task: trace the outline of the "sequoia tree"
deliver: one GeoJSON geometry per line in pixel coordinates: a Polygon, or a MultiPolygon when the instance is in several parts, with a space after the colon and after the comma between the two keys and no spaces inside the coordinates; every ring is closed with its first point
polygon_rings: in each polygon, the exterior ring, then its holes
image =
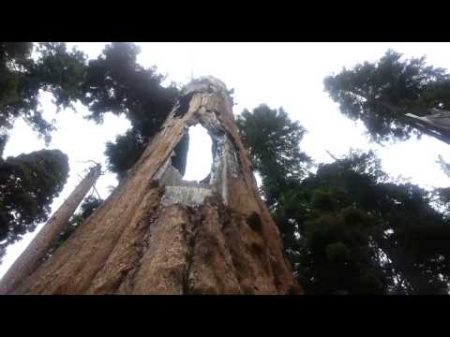
{"type": "Polygon", "coordinates": [[[232,111],[232,103],[224,84],[213,77],[194,81],[187,86],[159,131],[153,138],[133,167],[128,171],[116,189],[86,221],[82,223],[66,241],[54,251],[53,255],[11,292],[19,294],[248,294],[278,294],[299,293],[300,289],[285,258],[278,230],[258,192],[247,154],[240,140],[232,111]],[[179,150],[177,146],[189,127],[200,122],[208,131],[213,140],[213,161],[210,177],[201,183],[183,181],[177,165],[172,159],[179,150]]]}
{"type": "Polygon", "coordinates": [[[379,61],[372,63],[366,62],[357,65],[352,69],[343,69],[339,74],[327,77],[325,81],[325,87],[333,100],[340,104],[340,108],[343,114],[354,120],[362,120],[373,140],[382,141],[389,139],[406,139],[413,135],[426,134],[450,144],[450,76],[445,69],[433,67],[425,63],[425,57],[403,60],[400,53],[389,50],[379,61]]]}
{"type": "Polygon", "coordinates": [[[371,153],[353,153],[347,157],[330,164],[321,164],[317,172],[283,192],[274,211],[274,219],[285,229],[296,228],[297,232],[285,244],[299,279],[307,292],[317,294],[386,294],[390,293],[413,294],[434,294],[448,291],[450,251],[450,219],[432,207],[432,194],[412,184],[393,183],[387,180],[387,175],[380,170],[379,160],[371,153]]]}
{"type": "MultiPolygon", "coordinates": [[[[242,140],[249,153],[254,171],[260,174],[262,179],[260,191],[273,216],[277,216],[279,209],[288,206],[286,197],[291,192],[295,193],[299,186],[300,181],[309,174],[308,169],[313,161],[300,149],[300,143],[306,131],[297,121],[292,121],[283,109],[272,109],[266,105],[260,105],[251,111],[245,110],[237,117],[237,123],[242,140]]],[[[296,235],[299,231],[298,224],[290,219],[280,218],[276,221],[284,244],[286,256],[290,257],[298,241],[296,235]]],[[[301,204],[291,205],[297,209],[303,208],[301,204]]]]}
{"type": "MultiPolygon", "coordinates": [[[[302,155],[300,142],[304,131],[298,123],[292,122],[285,113],[260,106],[251,112],[247,111],[237,118],[244,145],[249,149],[254,169],[260,173],[262,178],[261,189],[269,204],[271,213],[280,230],[286,254],[293,264],[295,273],[307,293],[314,294],[384,294],[391,293],[414,294],[434,294],[448,291],[450,251],[450,224],[448,216],[433,209],[431,202],[448,211],[449,205],[448,188],[429,192],[411,184],[394,183],[388,179],[388,175],[381,170],[379,161],[373,153],[353,153],[330,164],[320,164],[316,173],[307,172],[308,157],[302,155]]],[[[442,166],[449,166],[441,161],[442,166]]]]}
{"type": "Polygon", "coordinates": [[[266,105],[260,105],[252,111],[245,110],[237,117],[237,124],[244,144],[249,151],[254,169],[259,173],[262,179],[263,191],[266,203],[271,207],[276,203],[281,192],[287,188],[290,183],[298,181],[308,174],[307,169],[312,160],[304,153],[300,149],[300,142],[307,131],[296,121],[291,121],[287,114],[282,108],[278,109],[271,109],[266,105]]]}
{"type": "MultiPolygon", "coordinates": [[[[131,123],[131,129],[124,134],[117,137],[116,141],[107,143],[106,155],[108,159],[109,169],[121,178],[125,175],[127,170],[133,166],[142,154],[148,143],[149,139],[157,133],[162,125],[176,100],[179,91],[174,84],[166,87],[162,85],[164,77],[153,68],[145,68],[137,62],[137,56],[139,52],[139,47],[131,43],[112,43],[106,45],[101,55],[89,62],[86,69],[86,76],[81,89],[83,94],[81,100],[88,108],[90,112],[89,118],[98,123],[102,122],[105,113],[112,113],[118,115],[124,114],[131,123]]],[[[188,140],[187,134],[182,143],[188,140]]]]}
{"type": "Polygon", "coordinates": [[[8,139],[8,134],[16,119],[21,118],[49,143],[51,132],[54,128],[49,121],[44,119],[38,97],[42,91],[50,92],[53,96],[55,105],[60,108],[69,107],[74,100],[82,97],[80,89],[83,82],[86,64],[84,54],[76,50],[67,51],[65,43],[50,42],[46,43],[32,43],[24,42],[16,43],[0,42],[0,258],[4,253],[7,245],[16,241],[25,233],[34,229],[37,224],[47,219],[53,198],[59,194],[66,180],[68,172],[67,156],[58,150],[43,150],[4,159],[2,155],[8,139]]]}
{"type": "Polygon", "coordinates": [[[40,43],[36,44],[30,43],[14,43],[0,42],[0,134],[5,134],[12,126],[15,119],[21,117],[49,143],[51,132],[54,128],[51,123],[43,118],[42,112],[39,102],[39,95],[42,90],[52,93],[55,105],[62,108],[70,106],[76,100],[82,97],[81,87],[84,82],[86,67],[85,62],[86,58],[83,53],[75,49],[68,52],[65,43],[53,42],[40,43]],[[31,55],[35,51],[35,56],[31,55]]]}
{"type": "Polygon", "coordinates": [[[27,232],[33,231],[37,224],[47,220],[50,210],[50,205],[53,200],[61,191],[66,181],[69,169],[67,156],[59,150],[43,150],[26,154],[22,154],[16,157],[10,157],[5,160],[0,158],[0,238],[1,242],[0,257],[2,256],[7,245],[17,241],[27,232]]]}

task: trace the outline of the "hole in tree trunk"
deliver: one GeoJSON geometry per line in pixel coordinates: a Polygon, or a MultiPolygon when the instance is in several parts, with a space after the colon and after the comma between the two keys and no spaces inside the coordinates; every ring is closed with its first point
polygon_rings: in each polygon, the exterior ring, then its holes
{"type": "Polygon", "coordinates": [[[198,124],[189,128],[189,143],[186,161],[186,169],[183,176],[183,180],[192,181],[204,181],[208,184],[213,161],[212,154],[212,140],[206,129],[200,124],[198,124]]]}

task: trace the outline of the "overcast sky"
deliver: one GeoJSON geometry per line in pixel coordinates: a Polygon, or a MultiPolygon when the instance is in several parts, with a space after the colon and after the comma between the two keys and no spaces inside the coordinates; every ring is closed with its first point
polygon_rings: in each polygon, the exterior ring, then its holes
{"type": "MultiPolygon", "coordinates": [[[[450,178],[443,173],[436,161],[440,154],[446,161],[450,161],[450,146],[426,135],[420,140],[405,141],[383,147],[370,143],[363,126],[348,119],[340,113],[338,107],[324,91],[323,80],[326,76],[364,61],[376,61],[390,48],[402,53],[407,57],[426,56],[429,63],[435,66],[450,69],[450,43],[139,43],[142,51],[137,60],[146,67],[157,66],[158,71],[167,75],[167,83],[174,82],[185,85],[192,77],[212,75],[224,81],[229,88],[234,88],[235,114],[241,113],[244,108],[251,110],[263,102],[273,108],[283,107],[293,120],[298,120],[308,131],[301,144],[302,150],[308,153],[317,163],[334,161],[326,151],[338,157],[347,154],[350,149],[374,149],[382,161],[383,169],[395,178],[401,176],[425,188],[450,187],[450,178]]],[[[57,114],[49,95],[43,94],[41,100],[45,118],[55,121],[58,130],[53,133],[53,139],[49,148],[60,149],[69,156],[70,176],[62,192],[52,205],[52,211],[56,210],[80,180],[89,164],[83,161],[94,160],[105,164],[104,148],[107,141],[113,141],[117,135],[124,133],[130,126],[126,118],[107,115],[103,124],[99,126],[82,118],[88,111],[80,103],[74,111],[64,111],[57,114]]],[[[191,134],[191,145],[196,151],[190,151],[185,179],[194,180],[204,178],[209,170],[211,142],[205,131],[198,127],[191,134]]],[[[22,120],[17,120],[4,151],[4,157],[40,150],[46,146],[22,120]]],[[[23,240],[9,247],[0,270],[0,278],[40,229],[41,225],[34,232],[25,236],[23,240]]],[[[107,173],[98,180],[96,187],[102,197],[107,197],[117,182],[113,174],[107,173]]],[[[69,43],[77,46],[92,58],[98,57],[106,43],[69,43]]]]}

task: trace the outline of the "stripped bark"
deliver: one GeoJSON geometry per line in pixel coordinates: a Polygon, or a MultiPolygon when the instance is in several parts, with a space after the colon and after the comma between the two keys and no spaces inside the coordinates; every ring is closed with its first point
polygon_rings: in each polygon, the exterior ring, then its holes
{"type": "Polygon", "coordinates": [[[232,111],[232,104],[224,84],[213,77],[194,81],[185,88],[182,96],[169,115],[161,130],[152,140],[138,161],[107,200],[77,230],[55,253],[19,286],[13,292],[20,294],[287,294],[302,293],[283,254],[279,232],[258,192],[247,153],[240,140],[232,111]],[[173,151],[189,127],[200,122],[212,137],[215,149],[210,177],[206,183],[186,182],[172,164],[173,151]]]}

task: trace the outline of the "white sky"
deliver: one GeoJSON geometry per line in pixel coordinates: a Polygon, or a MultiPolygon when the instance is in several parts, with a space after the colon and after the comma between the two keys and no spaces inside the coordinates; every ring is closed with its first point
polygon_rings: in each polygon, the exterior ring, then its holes
{"type": "MultiPolygon", "coordinates": [[[[436,161],[439,155],[450,162],[450,146],[424,135],[420,141],[412,140],[382,147],[370,143],[362,125],[351,121],[340,113],[338,107],[323,90],[323,79],[328,75],[339,72],[344,66],[349,68],[362,61],[377,61],[389,47],[409,57],[426,55],[429,64],[450,70],[450,43],[139,43],[142,49],[137,61],[147,67],[156,65],[159,72],[167,75],[167,82],[187,83],[192,77],[211,75],[223,80],[229,88],[235,88],[235,115],[245,108],[250,110],[263,102],[274,108],[283,107],[293,120],[298,120],[308,131],[300,147],[317,162],[333,162],[327,151],[338,157],[347,154],[350,148],[359,149],[374,149],[381,159],[384,170],[395,177],[401,176],[425,188],[450,187],[450,178],[443,173],[436,161]]],[[[58,129],[54,134],[50,148],[58,148],[69,156],[70,176],[61,195],[52,203],[52,211],[56,210],[77,184],[89,164],[81,161],[94,160],[101,162],[105,168],[104,143],[114,140],[116,136],[125,132],[131,126],[125,118],[107,115],[102,126],[82,119],[87,110],[81,105],[75,106],[78,113],[66,111],[57,114],[49,96],[44,94],[42,98],[42,105],[47,119],[55,119],[58,129]]],[[[190,151],[185,179],[203,179],[209,171],[211,144],[205,133],[195,127],[191,132],[190,144],[196,151],[190,151]]],[[[23,121],[17,120],[4,151],[4,157],[35,151],[45,147],[44,143],[23,121]]],[[[0,270],[1,277],[40,229],[41,225],[34,232],[26,235],[23,240],[9,247],[0,270]]],[[[108,187],[118,184],[113,174],[105,174],[98,181],[96,187],[102,197],[106,198],[110,192],[108,187]]],[[[77,46],[93,58],[99,55],[106,43],[69,43],[77,46]]]]}
{"type": "Polygon", "coordinates": [[[212,156],[212,140],[205,128],[199,124],[189,127],[189,149],[195,149],[195,151],[189,151],[186,160],[186,167],[183,179],[189,181],[191,180],[200,181],[207,177],[210,172],[213,159],[212,156]]]}

